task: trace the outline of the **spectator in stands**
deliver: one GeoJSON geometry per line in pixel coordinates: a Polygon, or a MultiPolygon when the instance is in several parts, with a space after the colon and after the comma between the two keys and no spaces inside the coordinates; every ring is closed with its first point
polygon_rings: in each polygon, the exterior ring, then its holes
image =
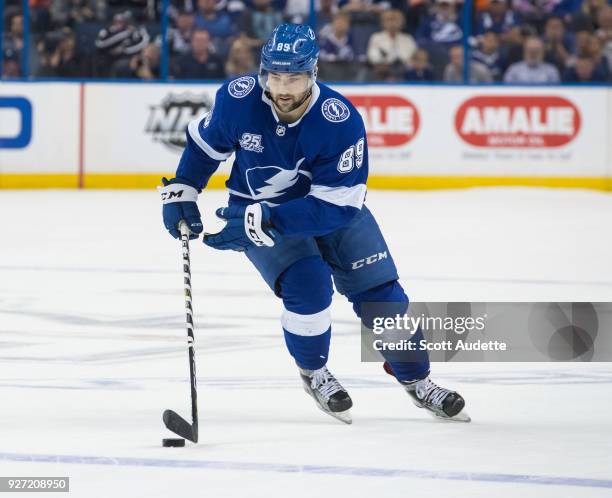
{"type": "Polygon", "coordinates": [[[310,0],[288,0],[286,6],[284,10],[284,17],[290,22],[300,24],[307,23],[309,18],[310,12],[310,0]]]}
{"type": "Polygon", "coordinates": [[[331,23],[336,12],[338,12],[337,0],[320,0],[319,8],[316,12],[317,26],[317,34],[326,26],[331,23]]]}
{"type": "Polygon", "coordinates": [[[30,29],[33,34],[44,34],[52,30],[50,9],[52,0],[29,0],[30,14],[30,29]]]}
{"type": "Polygon", "coordinates": [[[2,70],[2,74],[3,78],[17,78],[21,76],[20,66],[19,59],[18,55],[10,48],[5,48],[4,53],[0,55],[1,57],[3,54],[3,60],[0,62],[3,66],[2,70]]]}
{"type": "Polygon", "coordinates": [[[429,8],[427,0],[391,0],[394,7],[403,12],[406,22],[405,31],[416,37],[417,30],[420,24],[422,18],[427,17],[429,8]]]}
{"type": "Polygon", "coordinates": [[[191,51],[188,53],[176,58],[173,65],[174,66],[172,74],[177,79],[220,79],[224,78],[224,71],[223,64],[220,58],[211,51],[210,34],[205,30],[197,29],[192,33],[191,44],[191,51]]]}
{"type": "Polygon", "coordinates": [[[246,34],[250,41],[252,48],[260,48],[268,38],[270,34],[277,25],[283,22],[283,17],[282,12],[275,11],[273,5],[273,0],[253,0],[253,8],[245,10],[240,18],[239,27],[241,32],[246,34]]]}
{"type": "Polygon", "coordinates": [[[121,79],[129,79],[152,80],[160,78],[161,49],[158,43],[153,42],[147,45],[141,53],[133,56],[130,60],[120,64],[116,67],[114,76],[121,79]]]}
{"type": "Polygon", "coordinates": [[[113,12],[125,10],[129,10],[133,15],[135,20],[139,22],[148,21],[153,21],[155,18],[156,2],[149,0],[105,0],[107,3],[110,11],[113,12]]]}
{"type": "Polygon", "coordinates": [[[37,46],[40,57],[40,62],[38,70],[38,75],[48,77],[74,78],[84,76],[82,59],[77,58],[76,51],[76,42],[74,33],[70,28],[66,27],[63,29],[47,33],[44,39],[37,46]]]}
{"type": "MultiPolygon", "coordinates": [[[[339,0],[340,11],[349,14],[351,21],[351,36],[356,57],[361,67],[365,70],[370,70],[366,67],[368,46],[371,36],[380,30],[382,6],[387,4],[380,2],[372,2],[368,0],[357,0],[346,2],[339,0]]],[[[367,75],[366,71],[362,77],[363,81],[367,75]]]]}
{"type": "Polygon", "coordinates": [[[557,0],[513,0],[513,10],[519,15],[520,15],[523,22],[533,25],[541,33],[546,18],[553,14],[555,7],[558,2],[557,0]]]}
{"type": "Polygon", "coordinates": [[[545,53],[545,61],[553,65],[558,69],[559,73],[562,73],[567,63],[569,57],[573,50],[573,39],[570,34],[566,33],[563,20],[558,17],[554,16],[547,19],[545,26],[543,38],[545,53]]]}
{"type": "Polygon", "coordinates": [[[170,0],[169,10],[169,14],[171,19],[175,19],[179,12],[188,12],[195,13],[197,5],[197,0],[170,0]]]}
{"type": "Polygon", "coordinates": [[[529,37],[538,36],[538,34],[534,27],[530,25],[522,25],[510,29],[504,34],[500,36],[500,50],[502,57],[504,74],[510,65],[523,60],[524,47],[525,39],[529,37]]]}
{"type": "Polygon", "coordinates": [[[574,12],[571,16],[571,23],[574,27],[574,31],[592,31],[597,28],[597,23],[600,10],[608,5],[607,0],[583,0],[578,11],[574,12]]]}
{"type": "Polygon", "coordinates": [[[596,35],[601,38],[604,42],[612,39],[612,5],[605,5],[598,11],[597,20],[597,24],[598,28],[596,32],[596,35]]]}
{"type": "Polygon", "coordinates": [[[560,82],[560,77],[559,72],[556,67],[551,64],[544,62],[544,46],[541,40],[536,37],[530,37],[525,40],[523,61],[512,64],[505,73],[503,82],[510,83],[533,84],[544,83],[554,84],[560,82]]]}
{"type": "Polygon", "coordinates": [[[236,30],[229,15],[225,12],[217,9],[217,0],[197,0],[197,11],[194,24],[196,28],[206,30],[212,38],[226,39],[235,34],[236,30]]]}
{"type": "Polygon", "coordinates": [[[416,44],[412,36],[402,31],[405,21],[401,11],[393,9],[384,12],[381,16],[383,30],[373,34],[369,40],[367,52],[367,59],[372,68],[374,78],[378,80],[394,81],[402,79],[406,66],[417,48],[416,44]]]}
{"type": "MultiPolygon", "coordinates": [[[[238,19],[245,9],[250,8],[250,0],[217,0],[217,11],[223,11],[229,15],[235,28],[238,19]]],[[[286,0],[279,0],[279,2],[274,1],[279,9],[283,9],[286,0]]]]}
{"type": "Polygon", "coordinates": [[[602,74],[605,80],[610,74],[612,69],[603,51],[603,45],[600,39],[596,35],[589,31],[583,30],[575,33],[575,50],[573,54],[570,54],[566,60],[566,68],[571,69],[576,65],[578,58],[591,58],[595,64],[595,75],[599,78],[602,74]]]}
{"type": "MultiPolygon", "coordinates": [[[[449,57],[450,61],[444,71],[444,81],[448,83],[463,83],[464,51],[462,45],[455,45],[449,49],[449,57]]],[[[469,76],[469,83],[491,83],[493,79],[492,75],[485,65],[472,60],[470,61],[469,76]]]]}
{"type": "Polygon", "coordinates": [[[320,47],[321,48],[319,60],[319,75],[322,80],[331,81],[350,81],[358,79],[362,79],[366,76],[361,74],[362,66],[356,59],[356,55],[351,32],[351,18],[349,14],[344,12],[337,12],[334,16],[333,21],[320,31],[318,38],[320,47]]]}
{"type": "Polygon", "coordinates": [[[566,69],[563,76],[563,82],[579,83],[602,82],[606,81],[606,77],[602,70],[598,68],[594,59],[585,55],[577,57],[574,65],[566,69]]]}
{"type": "Polygon", "coordinates": [[[612,71],[612,6],[608,5],[601,8],[598,13],[598,28],[596,32],[596,35],[602,43],[603,54],[607,61],[608,68],[612,71]]]}
{"type": "Polygon", "coordinates": [[[345,61],[353,61],[355,57],[350,31],[350,15],[340,12],[334,16],[332,23],[321,31],[318,39],[320,47],[320,60],[328,62],[345,61]]]}
{"type": "Polygon", "coordinates": [[[96,70],[97,74],[108,75],[109,70],[113,71],[115,64],[128,60],[134,55],[142,51],[149,42],[150,38],[146,29],[142,26],[135,26],[130,10],[113,15],[112,24],[107,28],[103,28],[99,33],[95,45],[98,50],[97,66],[96,70]]]}
{"type": "Polygon", "coordinates": [[[433,43],[447,47],[461,42],[463,35],[459,22],[455,6],[455,0],[435,0],[435,4],[431,14],[422,19],[416,34],[417,41],[420,46],[429,46],[433,43]]]}
{"type": "Polygon", "coordinates": [[[491,0],[487,9],[478,14],[475,31],[475,35],[482,35],[486,32],[491,31],[496,33],[501,36],[511,29],[519,25],[519,21],[518,17],[514,11],[508,8],[507,4],[507,0],[491,0]]]}
{"type": "Polygon", "coordinates": [[[565,22],[569,22],[573,13],[579,10],[583,0],[555,0],[555,4],[552,10],[551,15],[562,18],[565,22]]]}
{"type": "Polygon", "coordinates": [[[85,22],[101,21],[105,19],[106,15],[106,4],[104,0],[54,0],[51,6],[51,17],[55,25],[60,26],[68,26],[73,28],[78,24],[85,22]]]}
{"type": "MultiPolygon", "coordinates": [[[[581,30],[574,33],[575,45],[574,54],[578,55],[590,52],[592,45],[591,41],[593,36],[594,36],[592,32],[588,30],[581,30]]],[[[573,63],[570,59],[567,64],[571,64],[573,63]]]]}
{"type": "Polygon", "coordinates": [[[429,57],[427,52],[423,49],[417,49],[414,53],[411,59],[408,67],[404,75],[404,80],[412,82],[429,82],[434,81],[434,74],[430,64],[429,63],[429,57]]]}
{"type": "MultiPolygon", "coordinates": [[[[287,6],[289,0],[272,0],[272,6],[273,10],[281,12],[285,12],[284,11],[287,6]]],[[[244,0],[246,8],[251,9],[255,8],[254,7],[254,0],[244,0]]]]}
{"type": "Polygon", "coordinates": [[[391,7],[391,2],[387,0],[339,0],[338,5],[342,11],[352,13],[361,13],[380,14],[391,7]]]}
{"type": "Polygon", "coordinates": [[[591,35],[589,46],[587,53],[591,57],[595,64],[595,71],[597,75],[602,77],[604,80],[608,80],[612,74],[612,67],[609,65],[608,60],[604,53],[604,48],[601,39],[594,35],[591,35]]]}
{"type": "Polygon", "coordinates": [[[4,38],[3,45],[6,50],[10,50],[13,55],[18,59],[20,59],[23,48],[23,16],[20,14],[15,14],[10,17],[8,22],[9,28],[4,38]]]}
{"type": "Polygon", "coordinates": [[[499,48],[499,39],[498,34],[494,31],[486,31],[480,38],[478,48],[471,53],[472,60],[483,65],[488,69],[492,76],[494,81],[500,81],[503,73],[504,65],[502,55],[499,48]]]}
{"type": "Polygon", "coordinates": [[[190,51],[191,36],[195,26],[195,18],[193,13],[188,11],[178,11],[175,22],[176,26],[169,32],[169,39],[170,49],[173,54],[184,54],[190,51]]]}
{"type": "Polygon", "coordinates": [[[252,50],[248,42],[245,37],[239,37],[234,40],[230,48],[228,58],[225,67],[225,75],[227,78],[231,78],[258,71],[254,59],[252,50]]]}

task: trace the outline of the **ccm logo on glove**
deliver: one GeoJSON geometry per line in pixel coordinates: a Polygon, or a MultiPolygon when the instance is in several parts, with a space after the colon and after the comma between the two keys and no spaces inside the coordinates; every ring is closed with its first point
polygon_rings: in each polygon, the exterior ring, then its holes
{"type": "Polygon", "coordinates": [[[179,225],[181,221],[185,221],[189,227],[190,233],[190,239],[195,239],[203,231],[203,227],[200,213],[197,206],[198,191],[187,179],[177,178],[170,180],[162,178],[163,187],[158,187],[161,197],[163,205],[163,217],[164,225],[171,235],[176,238],[180,238],[179,225]]]}
{"type": "Polygon", "coordinates": [[[193,187],[179,183],[170,183],[162,187],[158,187],[163,203],[166,204],[176,202],[196,202],[198,197],[198,191],[193,187]]]}
{"type": "Polygon", "coordinates": [[[160,195],[163,201],[170,200],[174,198],[181,198],[183,194],[184,190],[179,190],[181,191],[168,192],[164,192],[160,195]]]}
{"type": "Polygon", "coordinates": [[[248,237],[255,245],[261,247],[261,246],[274,247],[274,240],[265,232],[263,227],[264,223],[261,203],[253,204],[246,207],[245,214],[245,231],[248,237]]]}

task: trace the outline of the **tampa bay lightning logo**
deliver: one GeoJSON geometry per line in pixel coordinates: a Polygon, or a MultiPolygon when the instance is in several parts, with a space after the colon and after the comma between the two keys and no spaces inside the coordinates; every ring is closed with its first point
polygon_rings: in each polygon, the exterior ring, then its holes
{"type": "Polygon", "coordinates": [[[250,76],[245,76],[234,80],[229,83],[228,90],[231,95],[236,98],[242,98],[249,94],[254,87],[256,82],[254,78],[250,76]]]}
{"type": "Polygon", "coordinates": [[[306,158],[301,158],[296,164],[295,168],[289,170],[276,166],[264,166],[247,169],[246,174],[246,179],[250,194],[254,200],[259,200],[275,198],[284,194],[287,190],[295,185],[298,181],[301,173],[307,176],[307,172],[299,172],[299,167],[306,158]]]}
{"type": "Polygon", "coordinates": [[[321,108],[323,116],[329,121],[336,123],[342,122],[348,119],[350,115],[350,111],[347,106],[343,102],[338,99],[334,98],[327,98],[323,103],[321,108]]]}

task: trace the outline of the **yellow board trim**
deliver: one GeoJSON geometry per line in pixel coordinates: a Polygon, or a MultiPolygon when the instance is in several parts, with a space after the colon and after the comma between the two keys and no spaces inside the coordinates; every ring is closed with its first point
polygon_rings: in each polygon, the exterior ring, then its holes
{"type": "Polygon", "coordinates": [[[604,177],[513,177],[473,176],[377,176],[369,177],[367,184],[370,189],[397,190],[419,190],[454,189],[493,186],[523,186],[534,187],[590,189],[608,191],[612,191],[612,179],[604,177]]]}
{"type": "MultiPolygon", "coordinates": [[[[86,174],[84,178],[84,187],[98,189],[153,189],[158,186],[161,186],[161,178],[164,176],[168,178],[173,178],[175,173],[170,173],[164,174],[156,173],[154,174],[86,174]]],[[[225,188],[225,182],[229,177],[226,175],[213,175],[208,184],[207,188],[217,189],[221,189],[225,188]]]]}
{"type": "Polygon", "coordinates": [[[30,174],[0,174],[0,188],[5,189],[34,189],[57,188],[78,188],[79,178],[77,174],[41,174],[34,173],[30,174]]]}
{"type": "MultiPolygon", "coordinates": [[[[376,175],[368,178],[368,188],[388,190],[419,190],[452,189],[492,186],[517,186],[590,189],[604,191],[612,191],[612,179],[604,177],[522,177],[478,176],[384,176],[376,175]]],[[[160,179],[165,175],[157,173],[135,174],[95,174],[91,173],[84,176],[84,187],[94,189],[152,189],[161,184],[160,179]]],[[[12,174],[0,174],[0,188],[9,189],[75,188],[79,187],[79,176],[75,174],[12,174]]],[[[224,189],[227,175],[214,175],[210,180],[207,189],[224,189]]],[[[170,172],[167,177],[173,177],[170,172]]]]}

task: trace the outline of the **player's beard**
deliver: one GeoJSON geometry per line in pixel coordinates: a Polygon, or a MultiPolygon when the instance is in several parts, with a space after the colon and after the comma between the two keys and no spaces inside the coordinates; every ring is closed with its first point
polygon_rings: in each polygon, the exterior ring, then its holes
{"type": "Polygon", "coordinates": [[[297,109],[304,104],[305,101],[307,100],[311,93],[311,88],[304,93],[304,94],[299,97],[295,97],[291,95],[278,95],[272,99],[275,105],[281,112],[285,113],[289,113],[297,109]],[[285,97],[285,100],[281,100],[281,97],[285,97]]]}

